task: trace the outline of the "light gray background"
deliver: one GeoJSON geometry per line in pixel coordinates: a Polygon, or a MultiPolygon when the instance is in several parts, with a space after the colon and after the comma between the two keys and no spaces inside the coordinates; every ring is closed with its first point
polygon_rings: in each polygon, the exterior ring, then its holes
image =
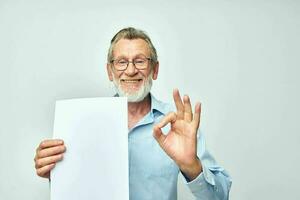
{"type": "MultiPolygon", "coordinates": [[[[172,89],[178,87],[182,93],[190,94],[193,101],[200,100],[203,104],[202,128],[206,135],[208,148],[216,158],[231,174],[233,182],[230,198],[234,200],[270,199],[274,200],[291,199],[300,199],[299,188],[300,178],[298,172],[300,168],[299,141],[299,84],[300,8],[299,1],[186,1],[182,3],[171,1],[58,1],[18,1],[0,0],[0,121],[0,200],[45,200],[49,199],[49,186],[47,180],[39,178],[35,175],[33,159],[36,147],[42,139],[51,138],[52,132],[55,100],[67,98],[109,96],[113,94],[112,86],[108,81],[105,69],[106,55],[110,40],[116,31],[126,26],[133,26],[146,30],[157,48],[160,62],[160,71],[158,80],[154,82],[153,93],[164,101],[172,101],[172,89]]],[[[179,199],[185,200],[193,199],[180,178],[179,185],[179,199]]]]}

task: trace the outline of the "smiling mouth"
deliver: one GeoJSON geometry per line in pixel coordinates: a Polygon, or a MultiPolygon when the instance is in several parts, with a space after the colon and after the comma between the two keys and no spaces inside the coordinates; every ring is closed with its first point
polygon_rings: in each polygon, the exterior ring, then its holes
{"type": "Polygon", "coordinates": [[[137,83],[143,80],[144,79],[121,79],[121,82],[128,83],[137,83]]]}

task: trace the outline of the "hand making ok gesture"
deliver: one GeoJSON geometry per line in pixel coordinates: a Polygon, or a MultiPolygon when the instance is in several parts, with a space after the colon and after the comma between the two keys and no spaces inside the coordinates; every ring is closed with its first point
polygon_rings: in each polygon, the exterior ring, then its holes
{"type": "Polygon", "coordinates": [[[177,164],[182,172],[191,180],[197,177],[202,171],[202,166],[200,161],[197,156],[197,134],[200,123],[201,106],[200,102],[195,105],[195,111],[193,115],[191,104],[189,97],[186,95],[181,99],[178,89],[173,90],[173,96],[177,111],[178,112],[172,112],[167,115],[157,124],[153,128],[153,134],[155,138],[161,147],[177,164]],[[163,134],[161,129],[170,123],[170,129],[167,134],[163,134]]]}

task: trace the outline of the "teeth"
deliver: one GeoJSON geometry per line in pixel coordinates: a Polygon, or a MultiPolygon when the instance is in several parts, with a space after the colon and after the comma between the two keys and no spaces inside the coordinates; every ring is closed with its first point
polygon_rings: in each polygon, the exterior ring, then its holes
{"type": "Polygon", "coordinates": [[[134,83],[140,81],[138,80],[122,80],[125,82],[130,83],[134,83]]]}

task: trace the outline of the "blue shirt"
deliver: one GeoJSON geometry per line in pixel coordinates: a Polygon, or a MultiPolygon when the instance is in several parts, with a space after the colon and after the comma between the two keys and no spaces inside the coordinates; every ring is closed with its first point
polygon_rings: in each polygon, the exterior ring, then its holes
{"type": "MultiPolygon", "coordinates": [[[[151,97],[151,111],[130,130],[128,135],[129,139],[129,180],[130,200],[177,200],[177,181],[180,170],[176,164],[161,148],[155,139],[152,134],[153,125],[157,123],[168,113],[175,110],[170,105],[157,100],[152,94],[151,97]]],[[[214,159],[205,148],[205,143],[203,134],[198,134],[198,138],[197,153],[202,165],[203,171],[198,177],[191,181],[187,180],[185,181],[190,190],[198,200],[224,200],[228,199],[229,192],[231,185],[231,180],[229,176],[222,167],[219,166],[214,159]]],[[[169,126],[163,128],[164,133],[168,132],[169,126]]]]}

